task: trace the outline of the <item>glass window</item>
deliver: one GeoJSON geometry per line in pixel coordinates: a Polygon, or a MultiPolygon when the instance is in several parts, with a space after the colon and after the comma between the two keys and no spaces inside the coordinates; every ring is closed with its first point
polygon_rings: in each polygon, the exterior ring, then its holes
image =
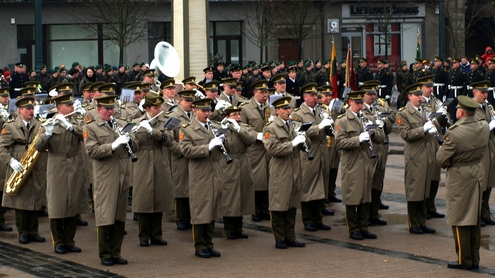
{"type": "Polygon", "coordinates": [[[103,43],[103,51],[104,63],[106,63],[112,65],[118,65],[119,63],[119,49],[118,45],[113,42],[109,40],[104,40],[103,43]]]}
{"type": "Polygon", "coordinates": [[[81,25],[51,25],[47,26],[47,40],[63,40],[86,39],[97,39],[96,31],[98,26],[95,24],[93,26],[81,25]]]}
{"type": "Polygon", "coordinates": [[[149,22],[148,27],[148,48],[149,56],[148,60],[150,61],[154,59],[154,49],[158,42],[163,41],[168,42],[173,45],[172,39],[171,34],[172,36],[172,29],[171,31],[172,26],[170,22],[149,22]]]}
{"type": "Polygon", "coordinates": [[[98,46],[96,40],[89,41],[52,41],[47,43],[47,56],[49,63],[52,67],[57,66],[64,63],[66,67],[70,68],[73,62],[78,61],[81,65],[86,66],[94,65],[98,64],[98,46]]]}
{"type": "Polygon", "coordinates": [[[17,37],[18,41],[29,40],[34,40],[34,25],[18,25],[17,28],[17,37]]]}
{"type": "Polygon", "coordinates": [[[216,22],[216,24],[215,35],[219,36],[226,35],[241,35],[240,22],[216,22]]]}

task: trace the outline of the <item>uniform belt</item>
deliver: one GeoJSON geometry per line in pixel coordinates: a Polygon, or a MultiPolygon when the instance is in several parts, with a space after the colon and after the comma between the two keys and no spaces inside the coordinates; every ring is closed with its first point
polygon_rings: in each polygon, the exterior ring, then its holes
{"type": "Polygon", "coordinates": [[[379,85],[378,88],[385,88],[388,86],[386,85],[379,85]]]}
{"type": "Polygon", "coordinates": [[[451,88],[451,90],[454,89],[462,89],[465,87],[463,86],[455,86],[450,85],[448,86],[450,90],[451,88]]]}
{"type": "Polygon", "coordinates": [[[433,86],[442,87],[440,86],[445,86],[445,84],[443,83],[433,83],[433,86]]]}
{"type": "Polygon", "coordinates": [[[297,100],[301,99],[301,97],[299,96],[295,96],[293,97],[297,100]]]}
{"type": "Polygon", "coordinates": [[[359,86],[364,84],[364,82],[358,82],[358,84],[359,86]]]}
{"type": "Polygon", "coordinates": [[[81,153],[78,151],[74,152],[65,153],[61,152],[49,152],[50,155],[63,157],[70,158],[74,157],[79,155],[81,153]]]}
{"type": "Polygon", "coordinates": [[[14,88],[14,91],[21,91],[22,88],[14,88]]]}

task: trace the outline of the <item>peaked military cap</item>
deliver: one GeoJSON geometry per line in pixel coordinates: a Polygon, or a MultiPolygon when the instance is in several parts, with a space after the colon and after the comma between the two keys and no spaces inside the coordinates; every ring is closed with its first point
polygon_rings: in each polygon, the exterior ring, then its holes
{"type": "Polygon", "coordinates": [[[479,90],[484,92],[488,92],[489,90],[489,85],[490,81],[488,80],[484,80],[482,81],[474,82],[469,85],[474,89],[479,90]]]}
{"type": "Polygon", "coordinates": [[[421,83],[425,86],[433,86],[433,83],[434,75],[427,75],[429,76],[425,76],[417,79],[417,83],[421,83]]]}
{"type": "Polygon", "coordinates": [[[164,81],[163,81],[160,86],[160,89],[170,88],[173,87],[175,88],[175,80],[173,79],[168,79],[164,81]]]}
{"type": "Polygon", "coordinates": [[[193,101],[193,108],[203,110],[211,110],[211,103],[212,99],[210,98],[202,98],[204,99],[200,99],[193,101]]]}
{"type": "Polygon", "coordinates": [[[317,88],[318,87],[317,83],[313,82],[311,82],[306,84],[300,88],[300,93],[303,94],[307,93],[316,94],[318,93],[317,88]]]}
{"type": "Polygon", "coordinates": [[[149,93],[151,94],[147,94],[144,99],[145,101],[144,105],[147,106],[160,106],[164,103],[164,99],[158,95],[157,94],[153,94],[149,93]]]}
{"type": "Polygon", "coordinates": [[[358,90],[356,91],[352,91],[348,93],[348,97],[352,100],[356,102],[363,102],[364,100],[364,94],[367,92],[363,90],[358,90]]]}
{"type": "Polygon", "coordinates": [[[33,96],[26,96],[17,100],[15,104],[17,108],[18,107],[26,107],[33,106],[36,104],[35,97],[33,96]]]}
{"type": "Polygon", "coordinates": [[[241,111],[242,109],[242,107],[234,106],[230,106],[228,107],[224,110],[224,111],[226,115],[228,115],[232,112],[234,112],[241,111]]]}
{"type": "Polygon", "coordinates": [[[470,111],[475,111],[479,106],[478,102],[477,102],[472,98],[468,97],[464,95],[461,95],[457,97],[458,103],[458,108],[461,108],[470,111]]]}
{"type": "Polygon", "coordinates": [[[206,89],[204,90],[217,91],[218,91],[219,83],[218,81],[214,80],[211,81],[206,83],[202,86],[206,89]]]}
{"type": "Polygon", "coordinates": [[[195,76],[191,76],[189,77],[188,77],[183,80],[182,81],[183,84],[187,84],[196,85],[195,79],[197,78],[195,76]]]}
{"type": "Polygon", "coordinates": [[[110,108],[114,108],[116,104],[116,100],[117,96],[115,95],[105,95],[107,96],[102,96],[94,99],[97,101],[97,106],[101,107],[110,108]]]}
{"type": "Polygon", "coordinates": [[[188,101],[194,101],[195,99],[195,93],[197,93],[193,90],[184,90],[182,91],[181,91],[177,94],[182,98],[183,98],[188,101]]]}
{"type": "Polygon", "coordinates": [[[68,93],[52,98],[53,102],[57,105],[62,104],[73,104],[73,93],[68,93]]]}
{"type": "Polygon", "coordinates": [[[68,93],[73,92],[74,84],[72,83],[62,83],[56,86],[56,88],[57,92],[61,92],[68,93]]]}
{"type": "Polygon", "coordinates": [[[102,93],[109,94],[115,94],[116,83],[105,83],[99,87],[99,91],[102,93]]]}
{"type": "Polygon", "coordinates": [[[7,97],[5,96],[10,96],[9,91],[10,91],[10,87],[1,87],[0,90],[0,96],[7,97]]]}
{"type": "Polygon", "coordinates": [[[259,80],[253,83],[252,83],[250,87],[255,90],[268,90],[268,81],[266,80],[259,80]]]}
{"type": "Polygon", "coordinates": [[[272,105],[276,108],[291,108],[291,97],[282,97],[272,102],[272,105]]]}
{"type": "Polygon", "coordinates": [[[286,74],[277,74],[279,75],[275,75],[272,79],[272,82],[275,83],[286,83],[286,74]]]}
{"type": "Polygon", "coordinates": [[[409,94],[422,95],[422,84],[420,83],[417,83],[410,85],[403,90],[405,93],[409,94]]]}

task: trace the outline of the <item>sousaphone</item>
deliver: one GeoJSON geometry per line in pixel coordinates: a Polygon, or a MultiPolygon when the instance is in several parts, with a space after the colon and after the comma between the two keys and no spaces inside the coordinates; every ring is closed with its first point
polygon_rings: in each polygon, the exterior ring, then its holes
{"type": "Polygon", "coordinates": [[[169,77],[175,77],[179,73],[180,69],[180,62],[178,53],[170,43],[164,41],[160,41],[155,47],[154,52],[154,58],[150,64],[150,69],[154,69],[155,71],[159,71],[165,75],[169,77]]]}

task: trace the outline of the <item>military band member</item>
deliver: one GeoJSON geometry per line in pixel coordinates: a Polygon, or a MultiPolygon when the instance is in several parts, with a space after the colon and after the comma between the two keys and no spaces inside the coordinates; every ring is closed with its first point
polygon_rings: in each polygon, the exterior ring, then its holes
{"type": "Polygon", "coordinates": [[[480,109],[479,103],[472,99],[465,96],[458,96],[459,105],[456,114],[458,121],[446,131],[444,143],[439,149],[436,155],[436,162],[447,169],[446,194],[447,212],[447,223],[452,226],[456,252],[458,257],[456,261],[448,263],[447,268],[471,270],[479,268],[480,256],[479,252],[481,237],[479,217],[481,202],[481,193],[483,174],[482,158],[487,146],[490,135],[488,125],[484,120],[478,121],[475,116],[475,111],[480,109]]]}
{"type": "Polygon", "coordinates": [[[123,100],[119,108],[116,109],[120,110],[120,116],[125,119],[129,122],[133,121],[135,117],[141,114],[139,110],[139,106],[141,102],[144,98],[144,92],[142,92],[142,84],[138,84],[134,83],[136,84],[131,84],[126,86],[126,89],[130,89],[134,90],[134,95],[132,101],[127,100],[123,100]]]}
{"type": "MultiPolygon", "coordinates": [[[[116,102],[116,95],[109,95],[96,98],[98,116],[83,126],[83,134],[86,151],[91,159],[94,177],[98,177],[94,184],[94,195],[95,216],[97,231],[97,238],[99,257],[103,265],[108,266],[115,264],[127,264],[127,260],[121,258],[121,248],[125,230],[126,210],[129,186],[131,185],[130,179],[131,163],[126,145],[128,144],[132,150],[137,150],[138,145],[133,133],[120,135],[115,131],[119,128],[125,127],[126,123],[120,120],[110,121],[115,112],[116,102]]],[[[102,86],[102,91],[108,89],[102,86]]]]}
{"type": "Polygon", "coordinates": [[[163,82],[162,82],[160,87],[161,89],[161,94],[164,100],[164,102],[162,106],[162,111],[166,112],[170,111],[178,106],[178,101],[176,98],[175,84],[175,80],[173,79],[168,79],[163,82]]]}
{"type": "Polygon", "coordinates": [[[222,123],[222,128],[229,128],[228,135],[229,140],[225,142],[225,147],[233,162],[223,167],[223,181],[222,198],[220,202],[220,214],[223,218],[224,224],[224,229],[229,240],[239,238],[244,239],[249,238],[247,234],[242,231],[242,215],[254,214],[255,199],[252,169],[247,154],[248,147],[256,142],[256,136],[248,125],[241,122],[241,107],[231,106],[225,109],[226,117],[225,119],[226,123],[222,123]]]}
{"type": "Polygon", "coordinates": [[[248,148],[248,158],[252,169],[255,192],[255,212],[252,216],[252,221],[258,222],[264,220],[270,220],[268,208],[268,179],[269,181],[268,165],[270,158],[263,145],[263,129],[265,124],[269,122],[268,118],[272,116],[268,101],[268,82],[264,80],[255,81],[251,86],[255,95],[247,103],[242,106],[241,117],[242,122],[249,125],[253,131],[257,133],[257,141],[248,148]]]}
{"type": "Polygon", "coordinates": [[[164,127],[166,119],[161,113],[161,107],[164,101],[159,95],[150,93],[144,98],[146,102],[142,105],[146,112],[144,116],[134,121],[139,125],[135,127],[135,135],[139,145],[139,151],[135,153],[138,159],[133,165],[133,178],[135,182],[133,188],[132,212],[139,214],[138,221],[139,229],[138,233],[140,246],[148,246],[149,243],[157,245],[167,245],[167,243],[162,237],[162,217],[163,213],[170,205],[164,197],[171,194],[170,188],[167,184],[171,185],[170,176],[170,167],[165,148],[171,146],[171,134],[164,127]]]}
{"type": "Polygon", "coordinates": [[[363,98],[366,91],[352,91],[349,95],[349,109],[337,119],[335,145],[337,149],[341,150],[342,176],[342,197],[343,203],[346,207],[345,213],[346,221],[350,238],[355,240],[372,239],[376,239],[377,235],[368,230],[368,222],[371,198],[373,171],[375,164],[371,155],[371,141],[376,144],[381,144],[383,140],[380,131],[365,131],[363,122],[374,123],[374,118],[372,121],[366,120],[361,112],[363,105],[363,98]]]}
{"type": "Polygon", "coordinates": [[[235,78],[222,78],[223,86],[223,92],[219,94],[218,99],[217,105],[215,107],[216,116],[212,117],[213,120],[222,121],[225,116],[224,108],[231,106],[239,106],[241,102],[242,97],[237,95],[236,94],[236,84],[237,82],[235,78]]]}
{"type": "MultiPolygon", "coordinates": [[[[25,181],[19,191],[14,195],[8,195],[4,189],[3,195],[2,206],[14,209],[19,243],[24,244],[31,242],[45,242],[45,238],[40,236],[38,232],[38,212],[45,203],[45,178],[46,173],[42,165],[34,163],[32,171],[27,177],[23,177],[25,181]]],[[[27,165],[24,165],[19,162],[34,140],[42,124],[34,118],[34,113],[35,97],[25,97],[17,100],[16,104],[18,115],[15,119],[10,119],[4,125],[0,137],[0,158],[4,165],[10,165],[6,170],[5,178],[6,182],[14,171],[18,173],[23,171],[27,165]]]]}
{"type": "Polygon", "coordinates": [[[226,138],[223,136],[215,137],[212,128],[219,128],[209,124],[209,117],[211,112],[210,99],[204,98],[193,102],[193,106],[195,115],[190,124],[183,124],[180,130],[179,138],[180,142],[180,148],[185,158],[189,160],[189,193],[191,216],[191,221],[193,232],[193,239],[195,250],[195,255],[202,258],[219,257],[221,254],[214,247],[212,240],[215,225],[215,221],[218,217],[218,209],[223,183],[223,171],[222,166],[225,165],[225,160],[220,148],[226,138]]]}
{"type": "MultiPolygon", "coordinates": [[[[438,190],[439,185],[441,178],[441,169],[439,164],[434,163],[433,173],[430,186],[429,196],[426,200],[426,204],[427,215],[433,218],[443,218],[446,216],[438,212],[435,204],[435,200],[438,190]]],[[[422,84],[422,92],[423,100],[421,101],[425,103],[425,108],[429,110],[425,113],[434,112],[439,112],[446,114],[445,108],[439,107],[437,103],[432,96],[433,92],[433,85],[434,75],[428,75],[418,79],[418,83],[422,84]]],[[[436,153],[439,147],[438,139],[436,144],[434,144],[434,152],[436,153]]],[[[441,126],[437,124],[436,128],[438,133],[442,134],[441,126]]],[[[445,117],[441,115],[438,119],[437,123],[441,122],[446,123],[445,118],[440,121],[440,117],[445,117]]]]}
{"type": "Polygon", "coordinates": [[[303,180],[301,192],[301,209],[304,227],[306,231],[326,230],[330,230],[330,226],[326,225],[322,222],[322,207],[324,206],[325,194],[325,189],[328,185],[328,171],[327,150],[326,145],[327,143],[326,136],[331,134],[329,127],[333,124],[333,120],[324,118],[316,107],[317,103],[317,83],[309,83],[300,88],[304,101],[299,108],[294,110],[292,114],[292,120],[299,122],[301,125],[311,121],[312,125],[306,132],[306,136],[311,143],[307,145],[313,157],[312,161],[308,159],[307,155],[301,155],[301,179],[303,180]]]}
{"type": "MultiPolygon", "coordinates": [[[[495,221],[490,218],[490,211],[486,208],[489,208],[489,201],[492,189],[495,185],[495,140],[494,131],[492,131],[492,127],[490,124],[490,130],[488,144],[483,154],[482,161],[484,172],[481,189],[482,193],[482,200],[486,205],[481,206],[480,222],[481,226],[490,225],[495,225],[495,221]]],[[[480,121],[485,121],[490,123],[494,115],[491,114],[487,104],[485,102],[487,95],[491,93],[489,82],[487,79],[483,81],[470,84],[473,88],[473,96],[478,105],[475,116],[480,121]]]]}
{"type": "MultiPolygon", "coordinates": [[[[174,187],[173,192],[175,208],[175,214],[177,229],[180,230],[186,230],[190,228],[191,215],[189,197],[189,180],[188,159],[184,157],[179,145],[179,130],[175,129],[173,132],[173,138],[174,140],[170,149],[171,151],[171,168],[172,180],[174,187]]],[[[185,90],[178,93],[179,97],[179,105],[175,111],[167,115],[170,118],[175,118],[180,120],[182,124],[188,124],[195,116],[192,106],[192,102],[195,100],[194,96],[195,92],[192,90],[185,90]]]]}
{"type": "Polygon", "coordinates": [[[58,112],[54,117],[55,120],[51,120],[42,128],[39,139],[35,143],[36,149],[41,152],[48,149],[47,178],[47,204],[54,251],[59,254],[64,254],[68,252],[81,252],[81,249],[75,245],[74,239],[77,225],[80,214],[87,213],[88,209],[87,189],[83,174],[78,169],[83,163],[83,159],[81,151],[83,147],[82,115],[79,120],[74,116],[64,116],[74,111],[72,92],[53,98],[55,104],[58,112]]]}
{"type": "Polygon", "coordinates": [[[184,90],[192,90],[196,89],[196,85],[195,78],[197,77],[193,76],[191,76],[186,78],[182,81],[182,82],[184,86],[184,90]]]}
{"type": "Polygon", "coordinates": [[[400,109],[397,114],[397,122],[401,138],[406,142],[404,150],[405,164],[405,177],[404,175],[408,214],[409,232],[415,234],[434,233],[435,229],[431,228],[426,225],[426,200],[429,196],[431,181],[433,177],[434,167],[435,163],[434,159],[437,139],[432,136],[438,131],[433,123],[426,119],[427,112],[421,108],[422,94],[422,84],[416,83],[404,89],[408,94],[409,101],[406,106],[400,109]]]}
{"type": "Polygon", "coordinates": [[[294,229],[297,208],[300,204],[300,193],[302,185],[301,174],[300,149],[300,145],[306,142],[306,137],[296,133],[290,119],[291,110],[290,97],[281,97],[272,103],[275,108],[276,116],[273,122],[265,126],[263,130],[264,137],[263,142],[267,152],[271,157],[269,164],[269,171],[270,175],[269,184],[269,208],[271,215],[271,226],[276,242],[275,246],[279,249],[285,249],[288,247],[304,247],[305,243],[300,242],[296,240],[294,229]]]}
{"type": "MultiPolygon", "coordinates": [[[[379,217],[379,209],[388,209],[388,206],[382,205],[381,196],[383,190],[385,174],[386,164],[388,156],[388,144],[373,144],[373,149],[377,156],[375,163],[372,183],[371,198],[369,221],[370,225],[387,225],[387,222],[379,217]]],[[[383,120],[378,118],[378,115],[383,112],[391,112],[390,108],[385,100],[378,97],[376,92],[378,84],[365,84],[359,88],[367,93],[364,94],[364,103],[362,111],[363,116],[370,120],[374,120],[379,126],[381,130],[379,132],[386,136],[392,132],[392,126],[395,121],[394,115],[383,120]]]]}
{"type": "MultiPolygon", "coordinates": [[[[295,108],[297,105],[297,108],[300,103],[297,103],[297,99],[286,91],[287,86],[286,79],[286,75],[284,74],[281,74],[277,75],[272,78],[273,86],[275,89],[275,94],[281,95],[283,97],[287,96],[291,97],[291,106],[295,108]]],[[[302,91],[300,91],[301,96],[302,95],[302,91]]],[[[301,103],[303,101],[301,97],[301,103]]]]}
{"type": "Polygon", "coordinates": [[[160,89],[155,82],[155,78],[156,78],[155,74],[156,74],[154,69],[149,69],[143,72],[143,78],[142,83],[147,84],[149,84],[149,89],[155,92],[159,92],[160,90],[160,89]]]}
{"type": "MultiPolygon", "coordinates": [[[[10,88],[8,87],[2,87],[0,90],[0,124],[2,127],[8,121],[11,116],[7,111],[10,98],[9,92],[10,88]]],[[[9,231],[7,232],[13,231],[13,228],[6,224],[5,223],[5,214],[8,209],[1,205],[2,201],[3,191],[3,185],[0,188],[0,231],[9,231]]],[[[1,184],[5,184],[5,174],[7,165],[1,164],[0,167],[0,180],[1,184]]]]}

